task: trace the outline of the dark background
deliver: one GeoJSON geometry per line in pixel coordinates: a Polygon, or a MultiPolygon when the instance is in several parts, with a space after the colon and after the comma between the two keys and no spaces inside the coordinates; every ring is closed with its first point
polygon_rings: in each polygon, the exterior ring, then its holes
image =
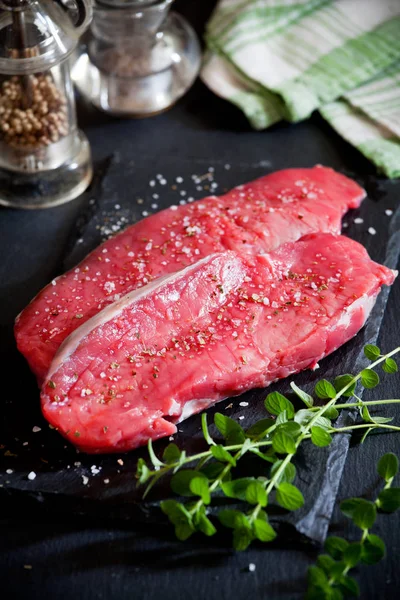
{"type": "MultiPolygon", "coordinates": [[[[315,561],[317,551],[303,546],[289,547],[282,538],[275,546],[256,546],[241,554],[230,552],[228,538],[221,536],[210,542],[197,537],[183,545],[175,540],[169,528],[143,528],[139,526],[44,511],[17,501],[3,505],[0,515],[0,595],[6,599],[23,598],[135,599],[145,600],[186,598],[203,599],[295,599],[303,596],[307,566],[315,561]],[[256,572],[248,572],[250,562],[256,565],[256,572]]],[[[168,113],[143,121],[115,120],[78,102],[80,123],[90,140],[96,165],[116,149],[121,156],[159,161],[165,156],[188,160],[230,163],[268,161],[273,170],[290,166],[310,166],[319,162],[376,183],[374,167],[342,140],[317,115],[302,125],[279,125],[262,133],[252,131],[239,111],[213,95],[198,81],[186,97],[168,113]]],[[[17,382],[20,374],[28,378],[27,367],[12,344],[12,324],[16,315],[44,284],[61,271],[63,258],[78,217],[90,197],[86,194],[80,199],[52,210],[34,212],[6,210],[0,211],[1,301],[0,320],[1,328],[0,365],[11,365],[2,372],[3,378],[17,382]]],[[[377,566],[361,568],[357,575],[364,599],[386,599],[398,597],[399,583],[400,520],[398,515],[379,516],[375,531],[385,539],[389,557],[377,566]]],[[[370,435],[364,446],[353,445],[349,453],[339,493],[340,498],[357,495],[373,498],[379,481],[374,466],[383,452],[399,450],[397,435],[370,435]]],[[[380,346],[388,351],[398,343],[399,285],[395,285],[390,296],[380,336],[380,346]]],[[[176,7],[188,17],[200,34],[214,4],[212,0],[181,0],[176,7]]],[[[336,510],[331,527],[331,533],[348,535],[355,539],[358,534],[336,510]]],[[[398,377],[386,378],[381,386],[370,397],[398,397],[398,377]]],[[[400,183],[381,180],[378,185],[395,199],[400,183]]],[[[21,397],[21,412],[26,399],[21,397]]]]}

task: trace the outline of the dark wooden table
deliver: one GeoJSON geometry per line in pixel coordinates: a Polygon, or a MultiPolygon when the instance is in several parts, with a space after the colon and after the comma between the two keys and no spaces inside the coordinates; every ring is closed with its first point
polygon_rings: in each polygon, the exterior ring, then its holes
{"type": "MultiPolygon", "coordinates": [[[[275,547],[256,546],[244,553],[235,554],[218,540],[213,544],[199,538],[182,545],[174,539],[169,528],[158,530],[64,514],[31,513],[17,502],[12,506],[8,503],[0,513],[0,596],[6,600],[23,598],[131,600],[165,600],[181,598],[242,600],[271,598],[293,600],[303,596],[307,566],[315,561],[316,551],[300,547],[288,547],[283,538],[275,547]],[[249,573],[249,563],[254,563],[256,570],[249,573]]],[[[90,139],[96,164],[116,150],[124,157],[147,157],[149,161],[167,156],[197,160],[257,163],[268,161],[273,169],[322,163],[363,177],[374,176],[374,169],[359,153],[344,142],[317,115],[304,124],[280,125],[262,133],[252,132],[243,116],[234,108],[214,96],[198,81],[188,95],[169,112],[149,120],[137,121],[114,120],[79,103],[79,121],[90,139]]],[[[24,362],[18,355],[13,341],[12,328],[14,318],[40,288],[60,271],[62,257],[71,231],[88,197],[84,197],[61,207],[41,212],[0,210],[0,282],[1,290],[0,305],[2,377],[18,382],[19,377],[30,377],[24,362]]],[[[376,530],[385,539],[389,556],[379,565],[362,568],[357,574],[364,600],[397,598],[399,585],[400,517],[394,515],[379,517],[376,530]]],[[[400,450],[396,434],[371,436],[364,445],[351,447],[342,480],[339,499],[355,495],[373,496],[377,483],[375,464],[383,452],[400,450]]],[[[399,343],[400,290],[397,283],[391,293],[380,336],[380,347],[389,350],[399,343]]],[[[188,0],[178,3],[178,8],[187,15],[200,33],[215,2],[188,0]]],[[[336,510],[330,531],[355,537],[356,533],[336,510]]],[[[380,397],[397,397],[396,378],[386,378],[379,389],[380,397]]],[[[400,183],[392,182],[390,194],[400,193],[400,183]]],[[[27,399],[21,397],[21,412],[27,399]]]]}

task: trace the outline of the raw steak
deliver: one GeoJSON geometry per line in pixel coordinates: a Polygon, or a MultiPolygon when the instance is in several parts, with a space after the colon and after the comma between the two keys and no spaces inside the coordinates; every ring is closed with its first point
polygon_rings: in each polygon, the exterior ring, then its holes
{"type": "Polygon", "coordinates": [[[222,197],[213,197],[184,206],[172,207],[137,223],[96,249],[76,268],[56,279],[39,293],[17,320],[15,331],[18,347],[41,382],[45,376],[55,352],[66,337],[86,320],[123,295],[164,274],[174,272],[212,253],[232,249],[242,253],[268,252],[274,249],[284,242],[297,240],[305,234],[318,231],[340,233],[341,218],[346,211],[359,205],[366,193],[356,183],[328,168],[317,167],[310,169],[294,169],[277,172],[235,189],[222,197]]]}
{"type": "Polygon", "coordinates": [[[95,453],[129,450],[145,443],[149,438],[155,439],[176,433],[176,423],[222,399],[239,394],[253,387],[265,387],[275,380],[314,366],[322,358],[350,339],[364,324],[382,284],[391,284],[396,276],[392,271],[370,260],[366,251],[360,244],[345,237],[326,234],[312,234],[295,243],[286,243],[273,253],[254,256],[228,251],[211,255],[177,273],[160,278],[139,290],[131,292],[90,319],[64,341],[53,361],[41,395],[43,413],[50,423],[83,451],[95,453]]]}

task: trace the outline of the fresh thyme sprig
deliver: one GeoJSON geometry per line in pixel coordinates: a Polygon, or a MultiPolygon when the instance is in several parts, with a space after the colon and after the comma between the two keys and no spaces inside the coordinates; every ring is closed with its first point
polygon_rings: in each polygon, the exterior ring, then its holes
{"type": "Polygon", "coordinates": [[[347,573],[360,564],[372,565],[380,561],[385,555],[386,550],[384,542],[378,535],[369,532],[376,520],[378,511],[389,513],[393,512],[400,508],[400,488],[392,487],[393,480],[398,472],[399,466],[398,458],[393,453],[388,453],[379,460],[377,468],[379,474],[385,482],[384,487],[374,502],[361,498],[351,498],[342,502],[340,506],[341,512],[352,520],[362,533],[359,541],[350,543],[344,538],[335,536],[328,537],[325,543],[326,554],[322,554],[318,557],[316,566],[311,566],[308,571],[308,583],[307,600],[326,600],[334,598],[339,600],[345,596],[360,596],[360,591],[357,581],[347,573]]]}
{"type": "Polygon", "coordinates": [[[276,536],[265,509],[271,498],[282,507],[291,511],[298,509],[305,503],[301,492],[293,483],[296,476],[296,467],[291,463],[300,445],[308,439],[317,447],[329,446],[335,433],[347,433],[360,429],[365,430],[363,441],[372,430],[379,428],[400,431],[400,427],[387,424],[393,419],[370,414],[368,407],[400,402],[399,399],[364,402],[355,393],[356,385],[359,381],[364,388],[374,388],[379,382],[379,377],[374,368],[381,364],[385,373],[397,372],[397,365],[392,357],[400,351],[400,346],[383,356],[378,346],[368,345],[364,348],[365,355],[373,363],[356,375],[347,374],[336,377],[333,383],[323,379],[316,384],[314,392],[318,398],[327,401],[323,406],[314,406],[314,398],[292,382],[291,389],[302,401],[306,408],[296,411],[291,401],[279,392],[269,393],[265,401],[265,407],[270,416],[262,419],[246,430],[234,420],[220,413],[215,414],[214,423],[225,443],[219,444],[212,438],[208,430],[206,413],[202,415],[202,432],[209,449],[194,455],[189,456],[172,442],[166,447],[161,460],[156,456],[150,440],[148,445],[149,455],[154,468],[150,469],[144,459],[138,460],[137,475],[139,485],[147,484],[144,496],[163,475],[171,474],[171,490],[179,496],[190,498],[185,503],[171,498],[161,502],[161,508],[175,527],[175,534],[183,541],[197,531],[209,536],[216,534],[216,527],[206,514],[215,494],[221,494],[244,503],[244,510],[220,510],[217,515],[221,525],[233,529],[233,544],[236,550],[244,550],[255,539],[265,542],[272,541],[276,536]],[[233,479],[232,472],[242,458],[250,453],[270,464],[265,476],[233,479]],[[358,407],[363,422],[344,427],[335,427],[332,423],[338,416],[340,410],[353,410],[358,407]],[[341,397],[354,397],[356,402],[338,403],[341,397]]]}

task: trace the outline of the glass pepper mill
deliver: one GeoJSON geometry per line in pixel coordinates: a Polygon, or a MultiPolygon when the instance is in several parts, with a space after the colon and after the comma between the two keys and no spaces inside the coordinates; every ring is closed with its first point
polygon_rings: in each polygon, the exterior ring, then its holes
{"type": "Polygon", "coordinates": [[[114,115],[132,117],[145,117],[164,111],[174,104],[191,86],[199,71],[201,59],[200,46],[194,31],[184,18],[170,10],[173,0],[94,0],[94,11],[93,20],[87,38],[86,48],[79,57],[72,70],[73,79],[79,90],[86,98],[98,108],[114,115]]]}
{"type": "Polygon", "coordinates": [[[13,207],[30,209],[50,207],[70,201],[84,191],[90,182],[92,174],[90,147],[85,135],[77,128],[74,96],[70,73],[69,57],[75,48],[79,37],[89,24],[92,12],[90,0],[0,0],[0,204],[13,207]]]}

